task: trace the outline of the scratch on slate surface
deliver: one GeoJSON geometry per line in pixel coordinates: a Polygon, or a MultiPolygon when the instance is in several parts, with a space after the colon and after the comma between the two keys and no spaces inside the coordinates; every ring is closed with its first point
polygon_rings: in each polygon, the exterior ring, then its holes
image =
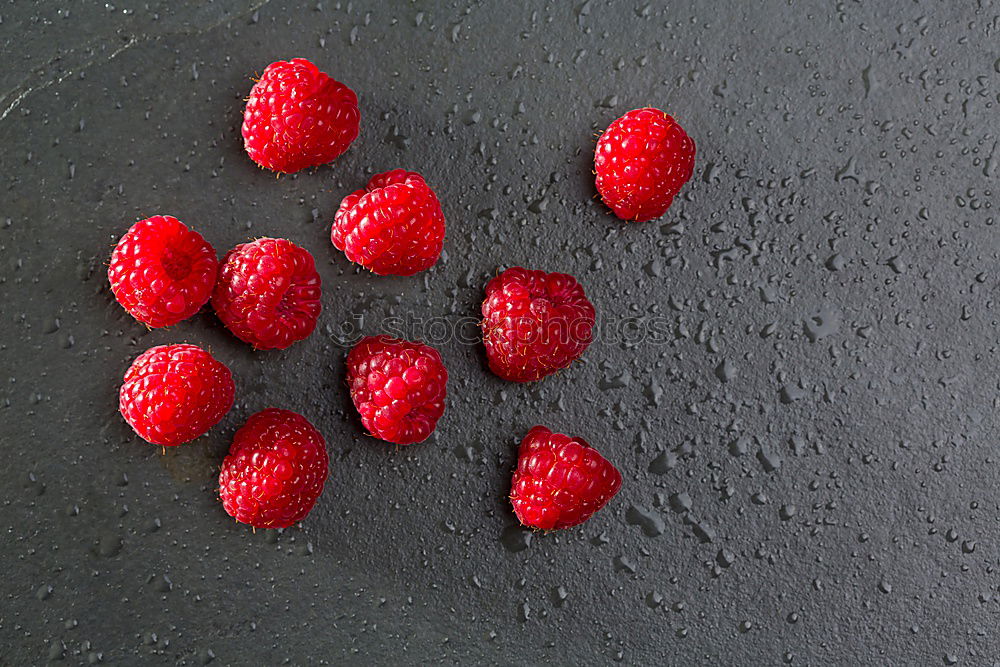
{"type": "MultiPolygon", "coordinates": [[[[125,43],[105,56],[91,58],[78,65],[71,67],[58,75],[36,84],[29,84],[31,77],[26,78],[22,83],[0,97],[0,106],[4,107],[0,115],[0,122],[6,119],[31,94],[61,83],[76,73],[94,66],[110,62],[127,50],[138,44],[171,36],[182,35],[198,36],[206,33],[220,26],[258,11],[270,2],[270,0],[261,0],[239,13],[228,16],[195,30],[178,30],[156,35],[131,35],[125,43]]],[[[43,70],[54,63],[65,58],[65,55],[58,55],[38,69],[43,70]]],[[[81,50],[91,48],[96,45],[92,43],[85,46],[81,50]]]]}

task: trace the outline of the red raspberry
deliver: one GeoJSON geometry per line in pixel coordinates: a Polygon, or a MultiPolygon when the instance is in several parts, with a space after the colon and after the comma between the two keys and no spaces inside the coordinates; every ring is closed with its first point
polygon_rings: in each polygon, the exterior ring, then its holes
{"type": "Polygon", "coordinates": [[[300,522],[308,515],[321,494],[328,475],[329,459],[324,438],[312,424],[299,414],[286,410],[268,408],[251,416],[235,434],[228,456],[224,459],[219,477],[220,495],[225,511],[239,522],[262,528],[284,528],[300,522]]]}
{"type": "Polygon", "coordinates": [[[568,528],[582,523],[607,504],[619,491],[622,480],[619,471],[584,440],[553,432],[542,426],[534,426],[520,444],[517,468],[512,477],[511,501],[516,516],[523,525],[544,530],[568,528]]]}
{"type": "Polygon", "coordinates": [[[237,337],[261,350],[286,348],[292,344],[309,336],[315,328],[320,311],[321,280],[315,268],[313,257],[309,252],[286,239],[262,238],[235,247],[224,258],[212,298],[213,307],[221,320],[237,337]]]}
{"type": "Polygon", "coordinates": [[[307,59],[295,58],[289,62],[279,61],[270,64],[252,88],[245,108],[242,134],[248,156],[262,167],[278,172],[289,173],[330,162],[343,153],[358,135],[360,118],[356,95],[352,89],[326,75],[307,59]]]}
{"type": "Polygon", "coordinates": [[[691,176],[694,163],[695,143],[671,116],[656,108],[644,108],[630,111],[612,123],[598,141],[595,154],[596,187],[603,200],[619,218],[626,220],[646,221],[662,216],[671,204],[674,197],[691,176]]]}
{"type": "Polygon", "coordinates": [[[176,446],[190,441],[204,434],[221,420],[233,405],[235,388],[230,370],[201,348],[191,344],[177,344],[150,348],[136,359],[126,373],[119,394],[119,411],[137,434],[149,443],[165,446],[176,446]]]}
{"type": "Polygon", "coordinates": [[[163,327],[172,325],[193,315],[207,302],[216,278],[218,262],[215,251],[202,236],[172,216],[155,216],[135,223],[121,239],[112,254],[108,275],[112,290],[117,300],[134,318],[150,327],[163,327]]]}
{"type": "Polygon", "coordinates": [[[363,426],[376,437],[395,444],[406,445],[423,441],[432,433],[445,408],[446,386],[448,374],[436,349],[423,344],[411,342],[382,335],[363,339],[352,349],[347,358],[348,382],[352,399],[361,417],[363,426]]]}
{"type": "Polygon", "coordinates": [[[371,177],[366,189],[359,189],[344,198],[335,216],[331,231],[331,240],[334,246],[345,253],[349,260],[359,264],[379,275],[397,275],[408,276],[432,266],[441,254],[445,232],[445,220],[438,199],[419,174],[398,169],[371,177]]]}
{"type": "Polygon", "coordinates": [[[576,279],[567,274],[538,272],[515,266],[505,271],[488,283],[482,309],[483,319],[481,326],[490,369],[501,378],[518,382],[528,382],[538,380],[567,366],[582,355],[592,340],[592,329],[595,322],[595,310],[576,279]]]}

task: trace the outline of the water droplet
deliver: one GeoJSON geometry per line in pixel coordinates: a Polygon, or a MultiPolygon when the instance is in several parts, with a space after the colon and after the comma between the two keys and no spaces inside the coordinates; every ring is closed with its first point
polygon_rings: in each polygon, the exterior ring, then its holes
{"type": "Polygon", "coordinates": [[[637,569],[636,564],[630,559],[622,555],[618,555],[613,561],[614,568],[616,571],[634,574],[637,569]]]}
{"type": "Polygon", "coordinates": [[[668,501],[671,509],[675,512],[682,513],[689,511],[693,504],[690,495],[686,492],[680,492],[670,496],[668,501]]]}
{"type": "Polygon", "coordinates": [[[835,334],[839,331],[840,323],[840,316],[839,312],[828,306],[827,306],[805,320],[804,325],[805,332],[810,341],[814,342],[835,334]]]}
{"type": "Polygon", "coordinates": [[[662,518],[655,511],[636,505],[631,505],[626,511],[626,522],[632,525],[639,526],[643,532],[648,537],[655,537],[661,535],[665,529],[665,524],[662,518]]]}
{"type": "Polygon", "coordinates": [[[835,253],[828,258],[825,263],[826,268],[831,271],[838,272],[842,270],[846,267],[846,260],[840,253],[835,253]]]}
{"type": "Polygon", "coordinates": [[[678,459],[676,455],[671,452],[663,451],[648,465],[648,470],[653,473],[659,475],[664,475],[677,465],[678,459]]]}
{"type": "Polygon", "coordinates": [[[533,532],[518,525],[512,525],[505,528],[502,532],[500,540],[503,546],[510,552],[515,553],[522,551],[529,548],[532,540],[533,532]]]}
{"type": "Polygon", "coordinates": [[[782,464],[782,459],[778,456],[776,454],[767,452],[762,448],[758,453],[758,459],[765,471],[769,473],[778,470],[782,464]]]}
{"type": "Polygon", "coordinates": [[[780,399],[782,403],[789,404],[801,399],[807,395],[807,392],[800,386],[794,383],[785,383],[780,390],[780,399]]]}
{"type": "Polygon", "coordinates": [[[103,536],[99,541],[96,550],[99,556],[110,558],[117,555],[121,552],[123,545],[121,538],[117,535],[109,534],[103,536]]]}
{"type": "Polygon", "coordinates": [[[737,371],[735,366],[728,360],[724,360],[715,368],[715,373],[719,380],[725,383],[731,381],[736,375],[737,371]]]}

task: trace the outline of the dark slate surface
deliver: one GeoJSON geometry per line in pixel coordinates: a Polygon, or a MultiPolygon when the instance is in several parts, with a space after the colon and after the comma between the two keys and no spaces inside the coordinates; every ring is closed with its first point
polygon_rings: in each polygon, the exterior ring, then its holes
{"type": "Polygon", "coordinates": [[[0,663],[251,664],[489,663],[494,664],[993,664],[998,658],[997,311],[1000,6],[999,2],[671,2],[428,3],[294,2],[124,3],[6,2],[0,7],[0,178],[0,440],[2,448],[0,663]],[[147,332],[112,301],[103,270],[113,244],[132,222],[155,213],[172,213],[199,229],[220,252],[253,236],[287,236],[315,253],[324,282],[324,313],[316,335],[284,352],[254,353],[223,330],[209,310],[169,330],[147,332]],[[483,284],[500,267],[518,264],[576,274],[598,308],[602,337],[573,368],[533,386],[508,385],[486,372],[482,348],[442,331],[472,335],[483,284]],[[304,55],[359,91],[363,117],[361,139],[333,166],[277,180],[245,159],[237,128],[251,76],[276,59],[304,55]],[[226,517],[215,493],[217,468],[234,431],[249,414],[270,404],[302,412],[326,434],[332,456],[328,490],[301,529],[252,532],[226,517]],[[373,173],[400,166],[424,172],[443,202],[449,226],[445,257],[433,270],[412,279],[383,279],[356,270],[328,243],[328,225],[341,198],[373,173]],[[450,408],[425,445],[397,450],[364,436],[343,389],[345,343],[359,332],[400,331],[437,343],[452,373],[450,408]],[[135,438],[116,412],[117,383],[131,359],[149,346],[182,340],[209,346],[237,375],[238,404],[210,435],[165,455],[135,438]],[[698,142],[697,174],[663,220],[623,225],[595,201],[590,168],[595,133],[628,109],[653,104],[671,111],[698,142]],[[505,499],[516,443],[536,422],[588,438],[622,469],[625,487],[613,503],[580,529],[535,536],[518,530],[505,499]]]}

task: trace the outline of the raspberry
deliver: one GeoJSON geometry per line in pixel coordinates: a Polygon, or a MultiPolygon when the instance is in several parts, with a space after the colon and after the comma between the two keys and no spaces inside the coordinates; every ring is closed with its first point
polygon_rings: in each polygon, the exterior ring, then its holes
{"type": "Polygon", "coordinates": [[[115,298],[134,318],[150,327],[163,327],[172,325],[193,315],[207,302],[216,278],[218,264],[215,250],[202,236],[172,216],[155,216],[135,223],[121,239],[112,254],[108,276],[115,298]]]}
{"type": "Polygon", "coordinates": [[[307,59],[295,58],[289,62],[279,61],[270,64],[252,88],[245,108],[242,134],[248,156],[262,167],[278,172],[289,173],[330,162],[343,153],[358,135],[360,118],[356,95],[352,89],[326,75],[307,59]]]}
{"type": "Polygon", "coordinates": [[[501,378],[518,382],[528,382],[538,380],[567,366],[582,355],[592,340],[592,329],[595,322],[595,310],[577,281],[570,275],[537,271],[514,266],[488,282],[482,309],[483,319],[481,325],[490,369],[501,378]]]}
{"type": "Polygon", "coordinates": [[[233,404],[235,388],[230,370],[201,348],[191,344],[177,344],[150,348],[136,359],[126,373],[119,394],[119,410],[126,421],[140,437],[152,444],[174,446],[188,442],[204,434],[221,420],[233,404]]]}
{"type": "Polygon", "coordinates": [[[406,445],[423,441],[432,433],[445,408],[446,386],[448,374],[437,351],[429,346],[382,335],[364,338],[352,349],[347,358],[348,382],[352,399],[362,419],[362,423],[374,436],[395,444],[406,445]]]}
{"type": "Polygon", "coordinates": [[[284,239],[263,238],[234,247],[224,258],[212,298],[213,307],[221,320],[237,337],[261,350],[286,348],[292,344],[309,336],[315,328],[320,311],[321,281],[310,253],[292,242],[284,239]]]}
{"type": "Polygon", "coordinates": [[[695,154],[695,143],[671,116],[656,108],[645,108],[630,111],[612,123],[598,141],[595,154],[596,187],[605,204],[621,219],[640,221],[652,220],[664,214],[681,188],[691,178],[695,154]]]}
{"type": "Polygon", "coordinates": [[[251,416],[235,435],[228,455],[223,461],[219,478],[220,495],[225,511],[239,522],[262,528],[284,528],[300,522],[308,515],[321,494],[328,475],[329,459],[324,438],[312,424],[299,414],[286,410],[268,408],[251,416]]]}
{"type": "Polygon", "coordinates": [[[607,504],[619,491],[622,479],[619,471],[584,440],[553,432],[542,426],[534,426],[520,444],[517,468],[513,475],[510,499],[516,516],[523,525],[544,530],[568,528],[582,523],[607,504]]]}
{"type": "Polygon", "coordinates": [[[359,189],[344,198],[335,216],[331,231],[331,240],[334,246],[345,253],[349,260],[359,264],[379,275],[397,275],[408,276],[432,266],[441,254],[445,232],[445,221],[438,199],[419,174],[398,169],[373,176],[365,189],[359,189]]]}

